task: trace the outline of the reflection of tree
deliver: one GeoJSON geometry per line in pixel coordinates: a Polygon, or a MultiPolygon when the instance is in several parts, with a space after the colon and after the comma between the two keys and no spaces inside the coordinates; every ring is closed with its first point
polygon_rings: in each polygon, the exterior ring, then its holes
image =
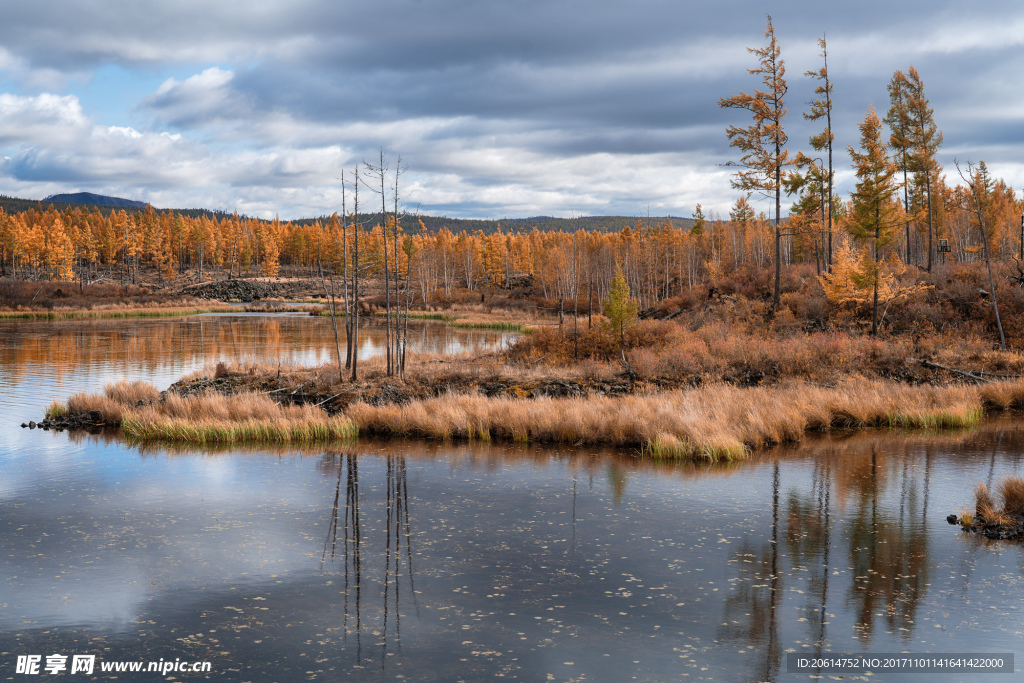
{"type": "MultiPolygon", "coordinates": [[[[879,500],[884,490],[879,484],[880,470],[884,465],[876,447],[871,448],[870,469],[863,486],[859,487],[861,495],[856,512],[849,518],[848,527],[849,556],[853,570],[853,581],[847,600],[857,606],[857,629],[861,638],[871,640],[876,616],[882,613],[890,631],[901,630],[905,640],[911,636],[918,603],[924,596],[928,573],[926,528],[922,521],[895,519],[878,511],[879,500]]],[[[901,507],[917,508],[917,496],[909,496],[908,471],[904,470],[901,485],[901,507]]]]}
{"type": "Polygon", "coordinates": [[[329,544],[331,563],[335,561],[338,533],[339,507],[342,475],[344,471],[346,479],[342,547],[344,558],[344,598],[343,643],[346,643],[349,631],[350,597],[354,593],[354,607],[357,661],[361,662],[362,611],[361,607],[362,551],[362,528],[359,504],[359,487],[358,458],[354,453],[338,457],[344,461],[344,468],[338,463],[338,474],[331,518],[322,556],[322,565],[326,558],[329,544]]]}
{"type": "Polygon", "coordinates": [[[723,624],[718,633],[718,639],[743,642],[756,652],[758,667],[757,680],[774,681],[779,671],[781,652],[778,636],[777,611],[783,588],[783,582],[779,564],[779,503],[780,471],[777,459],[773,465],[771,541],[758,545],[745,542],[732,558],[739,568],[740,581],[725,602],[723,624]]]}
{"type": "Polygon", "coordinates": [[[402,545],[404,539],[407,573],[411,594],[415,602],[413,559],[411,547],[411,527],[409,515],[406,461],[405,457],[387,457],[386,492],[387,503],[386,518],[386,542],[385,557],[383,643],[381,662],[383,668],[388,647],[389,594],[393,585],[395,620],[395,636],[400,648],[401,641],[400,632],[401,621],[400,598],[402,545]]]}
{"type": "Polygon", "coordinates": [[[786,548],[793,565],[807,567],[809,588],[805,593],[807,597],[806,617],[810,632],[810,637],[817,654],[821,653],[826,644],[827,604],[830,571],[831,527],[831,463],[829,459],[813,463],[811,489],[807,496],[796,490],[790,491],[787,502],[786,548]]]}
{"type": "Polygon", "coordinates": [[[619,505],[625,490],[627,481],[627,473],[621,463],[613,460],[608,463],[606,471],[609,484],[611,488],[615,506],[619,505]]]}
{"type": "MultiPolygon", "coordinates": [[[[365,551],[363,532],[365,525],[361,517],[358,455],[352,454],[325,457],[320,464],[321,470],[329,471],[337,467],[336,487],[329,526],[323,547],[321,567],[329,560],[334,564],[342,554],[344,586],[343,644],[347,644],[347,638],[350,632],[350,619],[354,621],[357,661],[362,662],[362,640],[364,609],[362,598],[363,562],[365,551]],[[343,476],[345,480],[344,504],[341,495],[343,476]],[[339,523],[343,530],[339,535],[339,523]]],[[[381,630],[372,629],[372,634],[380,636],[381,666],[385,666],[391,635],[401,645],[401,580],[406,577],[413,602],[417,604],[415,592],[411,524],[409,510],[406,458],[390,455],[386,459],[386,498],[383,558],[384,562],[382,601],[383,605],[381,630]]]]}
{"type": "Polygon", "coordinates": [[[718,638],[747,645],[756,661],[749,679],[775,680],[780,672],[781,655],[778,631],[784,578],[800,584],[804,613],[798,623],[807,625],[808,641],[819,655],[828,645],[829,590],[835,591],[831,563],[833,542],[844,544],[853,573],[845,594],[847,604],[853,607],[857,637],[869,640],[880,619],[887,630],[908,640],[914,633],[917,606],[926,594],[928,578],[926,520],[933,452],[890,442],[871,440],[863,442],[839,442],[817,451],[810,467],[810,483],[788,489],[780,508],[780,488],[778,464],[772,470],[771,537],[746,541],[729,561],[737,567],[737,579],[726,603],[718,638]],[[850,509],[840,516],[842,527],[836,530],[836,504],[850,509]]]}

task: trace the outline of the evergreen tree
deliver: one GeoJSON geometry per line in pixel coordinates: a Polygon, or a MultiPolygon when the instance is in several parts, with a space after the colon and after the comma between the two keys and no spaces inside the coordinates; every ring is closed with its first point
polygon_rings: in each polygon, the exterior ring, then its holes
{"type": "Polygon", "coordinates": [[[873,294],[873,311],[872,334],[878,334],[878,308],[881,256],[881,248],[893,241],[902,213],[893,195],[899,187],[896,178],[897,168],[890,158],[881,139],[881,124],[872,106],[859,127],[861,134],[860,153],[849,146],[848,151],[853,160],[858,180],[852,198],[848,229],[855,238],[868,242],[872,249],[873,265],[868,274],[872,282],[873,294]]]}
{"type": "MultiPolygon", "coordinates": [[[[823,233],[822,242],[826,269],[831,268],[833,247],[832,242],[834,209],[833,208],[833,184],[834,180],[833,163],[833,151],[834,137],[831,124],[832,104],[832,88],[827,65],[827,46],[824,36],[819,41],[823,63],[820,69],[805,72],[805,76],[816,78],[820,82],[815,88],[816,99],[809,102],[811,110],[803,115],[805,119],[810,121],[825,120],[825,129],[819,133],[811,136],[810,143],[815,151],[827,150],[827,192],[826,197],[827,211],[827,238],[823,233]]],[[[824,224],[822,230],[826,229],[824,224]]]]}
{"type": "Polygon", "coordinates": [[[629,286],[621,269],[617,268],[616,273],[612,282],[610,291],[606,299],[602,302],[605,316],[609,319],[610,328],[619,338],[620,346],[625,347],[625,332],[637,322],[638,307],[636,301],[631,298],[629,286]]]}
{"type": "Polygon", "coordinates": [[[760,75],[766,90],[755,90],[753,94],[743,93],[719,100],[719,107],[744,109],[752,113],[753,123],[746,127],[729,126],[726,131],[731,145],[743,153],[740,164],[745,169],[736,172],[731,186],[749,193],[756,191],[775,199],[775,263],[776,273],[773,295],[773,309],[779,308],[781,297],[781,240],[780,219],[783,170],[790,162],[785,146],[788,140],[782,123],[787,111],[783,99],[788,90],[785,78],[785,67],[769,14],[764,35],[769,42],[764,48],[746,48],[759,57],[759,67],[747,71],[760,75]]]}

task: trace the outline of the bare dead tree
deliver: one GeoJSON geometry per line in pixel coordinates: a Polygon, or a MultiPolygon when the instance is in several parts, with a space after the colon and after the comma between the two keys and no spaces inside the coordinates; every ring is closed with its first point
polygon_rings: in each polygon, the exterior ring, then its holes
{"type": "Polygon", "coordinates": [[[374,180],[374,185],[366,185],[372,191],[380,194],[381,202],[380,224],[383,232],[383,280],[385,296],[385,309],[386,373],[389,377],[394,375],[394,367],[391,310],[390,264],[387,223],[386,194],[385,182],[389,167],[386,162],[384,148],[379,149],[379,165],[374,165],[364,160],[364,166],[368,175],[374,180]],[[376,186],[379,180],[379,191],[376,186]]]}
{"type": "MultiPolygon", "coordinates": [[[[399,293],[400,285],[398,236],[400,227],[399,220],[399,178],[406,170],[402,163],[402,158],[398,155],[395,166],[395,179],[393,189],[393,249],[394,265],[393,270],[394,278],[396,314],[395,318],[394,347],[394,354],[396,369],[404,377],[404,354],[401,350],[402,342],[402,325],[399,318],[402,307],[399,293]],[[398,370],[400,361],[402,369],[398,370]]],[[[405,313],[407,324],[408,310],[408,302],[406,302],[405,313]]]]}
{"type": "Polygon", "coordinates": [[[1021,260],[1014,255],[1013,257],[1016,263],[1016,267],[1018,271],[1018,275],[1011,275],[1007,276],[1010,281],[1016,282],[1018,286],[1024,288],[1024,270],[1021,266],[1021,260]]]}
{"type": "Polygon", "coordinates": [[[359,303],[360,265],[360,258],[359,239],[360,227],[358,223],[358,205],[359,169],[357,165],[354,171],[353,189],[354,193],[354,232],[353,275],[353,306],[354,310],[353,321],[353,330],[351,346],[351,371],[350,382],[358,382],[358,353],[360,308],[359,303]]]}
{"type": "Polygon", "coordinates": [[[346,351],[345,370],[351,370],[353,341],[353,321],[349,288],[350,283],[349,276],[349,262],[348,237],[347,231],[348,223],[344,170],[342,170],[341,181],[343,206],[341,220],[342,242],[342,260],[343,302],[345,313],[346,351]]]}
{"type": "Polygon", "coordinates": [[[344,366],[342,361],[337,320],[337,312],[335,292],[334,274],[332,270],[329,290],[322,263],[322,261],[319,266],[319,273],[322,286],[329,305],[329,314],[332,325],[336,347],[336,356],[339,368],[339,381],[344,383],[344,366]]]}
{"type": "Polygon", "coordinates": [[[954,158],[954,163],[960,175],[971,191],[974,207],[965,209],[974,213],[979,225],[989,277],[991,294],[1000,341],[1000,350],[1006,350],[1006,342],[999,312],[989,249],[987,233],[984,225],[982,188],[980,189],[975,169],[971,162],[967,162],[967,176],[960,167],[958,161],[954,158]]]}

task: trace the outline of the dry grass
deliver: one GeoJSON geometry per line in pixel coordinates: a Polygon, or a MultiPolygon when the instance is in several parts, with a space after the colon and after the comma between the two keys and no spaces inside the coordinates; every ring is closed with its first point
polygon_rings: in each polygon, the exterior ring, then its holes
{"type": "Polygon", "coordinates": [[[103,422],[108,425],[117,425],[121,423],[123,415],[123,406],[105,395],[89,394],[80,391],[67,399],[67,411],[72,414],[83,414],[95,411],[100,413],[103,422]]]}
{"type": "MultiPolygon", "coordinates": [[[[961,376],[920,366],[919,358],[949,367],[1003,374],[1024,374],[1024,354],[991,350],[991,340],[967,335],[929,337],[926,341],[897,336],[882,338],[842,331],[814,332],[770,330],[758,325],[719,321],[682,323],[675,321],[642,320],[626,334],[627,356],[641,379],[673,382],[695,377],[735,380],[752,373],[762,373],[766,382],[792,378],[831,384],[856,374],[934,382],[963,381],[961,376]]],[[[570,322],[563,326],[542,326],[519,338],[506,355],[509,360],[571,367],[583,358],[615,363],[621,353],[617,341],[603,325],[581,326],[576,340],[570,322]]],[[[986,402],[1003,407],[1024,408],[1024,390],[1006,391],[1009,387],[996,384],[985,390],[986,402]]]]}
{"type": "Polygon", "coordinates": [[[340,416],[330,417],[318,410],[318,414],[291,416],[279,415],[262,419],[250,418],[239,420],[196,419],[165,417],[144,412],[127,415],[122,423],[122,431],[129,438],[141,441],[161,440],[194,444],[218,444],[252,442],[281,443],[308,443],[351,439],[357,435],[354,425],[348,420],[340,416]]]}
{"type": "Polygon", "coordinates": [[[686,457],[712,460],[740,458],[753,448],[800,439],[805,432],[840,426],[886,426],[925,427],[976,424],[982,413],[975,394],[973,403],[969,387],[913,387],[860,379],[847,382],[835,388],[801,386],[742,388],[717,384],[690,391],[678,391],[613,398],[603,397],[523,400],[452,395],[400,405],[373,406],[355,403],[347,412],[363,433],[440,438],[492,439],[570,443],[597,443],[638,447],[655,457],[686,457]]]}
{"type": "Polygon", "coordinates": [[[216,443],[260,442],[301,443],[351,438],[357,435],[353,423],[344,417],[329,417],[320,409],[310,406],[280,406],[264,394],[246,393],[228,396],[213,394],[185,397],[170,392],[162,402],[157,402],[159,395],[155,387],[144,382],[122,382],[106,386],[106,395],[75,394],[68,401],[68,410],[72,412],[100,411],[105,423],[111,425],[120,424],[124,435],[137,440],[166,440],[197,444],[216,443]]]}
{"type": "Polygon", "coordinates": [[[1024,515],[1024,479],[1016,476],[1007,476],[1001,481],[997,487],[999,493],[1003,500],[1003,511],[1008,514],[1018,516],[1024,515]]]}
{"type": "Polygon", "coordinates": [[[107,384],[104,389],[105,395],[117,403],[126,406],[132,406],[159,400],[160,396],[159,390],[151,383],[140,380],[134,381],[122,381],[107,384]]]}
{"type": "MultiPolygon", "coordinates": [[[[1002,501],[1002,506],[998,507],[988,487],[983,483],[979,482],[975,488],[975,508],[972,522],[962,521],[965,526],[970,526],[974,521],[984,520],[986,526],[1012,527],[1020,524],[1024,515],[1024,479],[1016,476],[1007,476],[996,487],[1002,501]]],[[[966,517],[966,513],[962,513],[960,517],[966,517]]]]}
{"type": "MultiPolygon", "coordinates": [[[[215,394],[186,398],[170,393],[161,403],[153,386],[138,382],[110,384],[103,396],[74,395],[68,402],[70,412],[100,411],[108,425],[124,422],[124,431],[137,439],[167,439],[203,443],[218,443],[245,440],[294,442],[368,434],[437,439],[499,440],[517,442],[586,443],[637,448],[654,459],[735,460],[762,446],[800,440],[805,433],[836,428],[892,427],[934,430],[973,427],[990,411],[1013,407],[1024,393],[1024,380],[984,385],[917,386],[861,377],[849,378],[831,387],[791,381],[775,385],[744,388],[713,382],[696,389],[665,391],[649,388],[630,395],[614,397],[539,398],[487,397],[477,394],[477,385],[496,379],[524,384],[552,377],[551,368],[506,365],[493,358],[419,357],[413,359],[406,382],[386,377],[382,359],[372,359],[362,366],[363,386],[369,396],[382,381],[398,387],[414,399],[404,405],[352,403],[342,418],[330,418],[319,408],[277,405],[270,397],[252,390],[275,376],[281,387],[303,387],[303,392],[332,393],[339,387],[337,366],[332,364],[314,368],[274,367],[252,364],[208,368],[205,375],[236,376],[235,395],[215,394]],[[433,398],[435,386],[453,386],[452,393],[433,398]]],[[[598,373],[593,362],[559,373],[560,380],[598,373]]],[[[1024,511],[1024,483],[1007,499],[1024,511]]]]}
{"type": "Polygon", "coordinates": [[[978,516],[983,516],[981,511],[984,509],[988,510],[994,508],[994,500],[987,486],[980,481],[975,488],[975,509],[978,516]]]}

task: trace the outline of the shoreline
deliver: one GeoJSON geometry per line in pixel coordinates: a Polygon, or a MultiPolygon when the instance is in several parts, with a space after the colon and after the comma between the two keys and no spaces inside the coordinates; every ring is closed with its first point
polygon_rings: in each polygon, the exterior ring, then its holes
{"type": "Polygon", "coordinates": [[[714,381],[692,388],[664,389],[649,385],[635,387],[567,378],[538,381],[502,381],[495,375],[462,387],[425,382],[417,386],[382,377],[351,387],[349,395],[302,394],[302,385],[285,382],[265,374],[225,374],[221,377],[184,379],[163,392],[142,381],[108,385],[103,395],[76,394],[63,404],[55,401],[38,427],[46,429],[85,429],[116,426],[129,441],[192,444],[269,444],[350,442],[360,436],[439,441],[483,441],[607,446],[635,450],[653,459],[711,461],[744,459],[762,447],[801,441],[805,435],[836,430],[892,428],[926,431],[975,427],[987,417],[1024,408],[1024,379],[981,384],[911,385],[890,380],[850,377],[831,387],[791,379],[769,386],[742,387],[714,381]]]}

